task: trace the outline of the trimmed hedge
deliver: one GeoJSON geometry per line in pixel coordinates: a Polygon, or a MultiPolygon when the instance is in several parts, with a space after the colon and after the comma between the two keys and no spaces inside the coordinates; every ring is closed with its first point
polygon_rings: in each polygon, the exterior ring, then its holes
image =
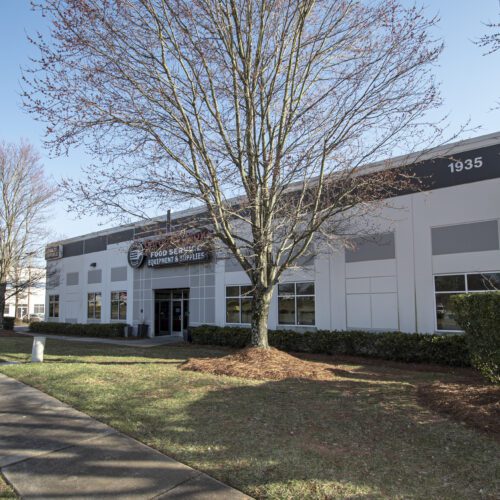
{"type": "Polygon", "coordinates": [[[105,337],[123,337],[126,323],[81,324],[58,322],[32,322],[30,325],[30,331],[36,333],[42,333],[59,335],[74,336],[105,337]]]}
{"type": "MultiPolygon", "coordinates": [[[[309,331],[304,333],[287,330],[269,330],[269,344],[281,350],[297,352],[347,355],[371,357],[403,362],[430,363],[453,366],[469,366],[470,362],[466,342],[463,335],[409,334],[398,332],[335,331],[309,331]]],[[[250,336],[250,330],[245,328],[219,327],[208,325],[191,328],[193,343],[208,345],[217,345],[241,348],[249,344],[250,336]]]]}
{"type": "Polygon", "coordinates": [[[4,317],[3,320],[3,329],[6,330],[14,330],[15,318],[13,317],[4,317]]]}
{"type": "Polygon", "coordinates": [[[471,363],[487,380],[500,385],[500,292],[486,292],[488,293],[464,294],[452,298],[452,302],[456,320],[465,333],[465,337],[471,357],[471,363]]]}

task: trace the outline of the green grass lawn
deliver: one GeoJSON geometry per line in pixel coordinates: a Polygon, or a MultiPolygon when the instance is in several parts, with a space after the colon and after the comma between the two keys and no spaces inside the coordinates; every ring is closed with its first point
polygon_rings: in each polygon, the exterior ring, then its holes
{"type": "MultiPolygon", "coordinates": [[[[416,397],[416,385],[438,380],[451,381],[465,375],[443,372],[427,372],[379,366],[368,363],[337,365],[339,376],[335,381],[314,381],[294,380],[262,382],[181,371],[176,367],[188,357],[222,355],[225,351],[213,348],[164,346],[147,349],[135,347],[75,343],[49,339],[46,344],[46,363],[1,366],[0,371],[38,388],[161,451],[253,496],[261,498],[398,498],[447,499],[496,498],[500,495],[499,470],[500,445],[489,437],[419,406],[416,397]]],[[[0,337],[0,359],[28,361],[32,342],[29,338],[0,337]]]]}

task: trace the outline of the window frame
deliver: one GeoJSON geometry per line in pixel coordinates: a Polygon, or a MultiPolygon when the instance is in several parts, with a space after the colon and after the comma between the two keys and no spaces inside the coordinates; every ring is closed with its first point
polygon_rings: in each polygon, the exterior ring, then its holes
{"type": "Polygon", "coordinates": [[[277,323],[279,326],[290,327],[297,327],[316,328],[316,284],[314,280],[298,280],[300,281],[284,282],[277,284],[277,305],[278,309],[277,314],[277,323]],[[297,298],[305,298],[313,298],[314,310],[314,320],[313,324],[304,324],[298,323],[298,317],[297,298]],[[281,323],[280,321],[279,304],[280,298],[285,298],[289,299],[293,297],[294,301],[294,323],[281,323]],[[313,284],[314,288],[314,294],[297,294],[297,285],[305,283],[313,284]],[[287,294],[280,294],[279,289],[280,285],[291,285],[294,284],[294,291],[293,295],[287,294]]]}
{"type": "Polygon", "coordinates": [[[101,320],[102,318],[102,292],[88,292],[87,295],[87,320],[101,320]],[[100,307],[99,316],[96,315],[97,296],[101,297],[100,298],[100,307]],[[89,306],[91,302],[93,304],[93,316],[90,316],[90,310],[89,306]],[[93,296],[93,300],[91,301],[91,296],[93,296]]]}
{"type": "Polygon", "coordinates": [[[126,321],[127,319],[128,292],[127,290],[118,290],[110,292],[110,321],[126,321]],[[113,303],[117,302],[118,307],[117,310],[118,314],[118,318],[113,318],[113,303]],[[121,317],[120,312],[120,303],[125,302],[125,317],[121,317]],[[121,301],[120,294],[125,294],[125,301],[121,301]],[[113,294],[117,294],[118,298],[113,299],[113,294]]]}
{"type": "Polygon", "coordinates": [[[433,274],[434,300],[434,324],[435,332],[442,333],[459,333],[464,331],[460,329],[438,329],[437,318],[437,303],[436,298],[437,294],[445,295],[453,295],[473,293],[485,293],[493,291],[491,290],[469,290],[468,277],[470,275],[499,274],[500,274],[500,271],[483,271],[479,272],[475,271],[474,272],[448,273],[443,273],[433,274]],[[447,276],[462,276],[464,279],[464,290],[444,291],[440,291],[436,290],[436,277],[445,277],[447,276]]]}
{"type": "Polygon", "coordinates": [[[54,295],[49,295],[48,302],[49,306],[48,317],[51,318],[59,318],[60,314],[60,301],[59,294],[52,294],[54,295]],[[57,304],[57,311],[55,315],[54,313],[55,307],[57,304]]]}
{"type": "Polygon", "coordinates": [[[253,299],[253,293],[243,294],[242,292],[242,288],[252,288],[252,285],[244,284],[246,285],[234,284],[225,284],[225,324],[230,325],[250,325],[252,322],[242,322],[242,299],[253,299]],[[239,322],[231,322],[227,321],[227,303],[228,299],[233,300],[238,300],[239,310],[239,322]],[[233,288],[238,287],[238,295],[230,296],[227,295],[227,288],[233,288]]]}
{"type": "Polygon", "coordinates": [[[36,314],[45,314],[45,304],[34,304],[33,309],[33,313],[36,314]],[[41,311],[39,310],[37,312],[37,308],[40,309],[40,308],[42,309],[41,311]]]}

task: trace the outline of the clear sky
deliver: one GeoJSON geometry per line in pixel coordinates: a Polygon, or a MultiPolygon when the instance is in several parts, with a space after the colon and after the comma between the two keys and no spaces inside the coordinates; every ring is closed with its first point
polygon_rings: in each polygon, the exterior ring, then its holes
{"type": "MultiPolygon", "coordinates": [[[[424,4],[430,14],[438,14],[441,20],[435,34],[445,41],[445,49],[435,73],[442,86],[442,93],[445,101],[442,114],[450,114],[451,131],[459,129],[467,120],[471,120],[470,126],[482,127],[469,136],[500,131],[500,110],[491,110],[500,99],[500,53],[483,57],[483,50],[472,43],[488,30],[483,23],[490,21],[498,22],[500,9],[499,0],[426,0],[424,4]]],[[[51,158],[42,146],[43,126],[38,123],[21,108],[19,93],[20,89],[21,66],[30,66],[29,58],[33,51],[26,38],[26,33],[46,30],[46,20],[30,10],[29,0],[0,0],[0,140],[17,141],[21,138],[26,138],[37,147],[42,157],[47,173],[56,181],[63,176],[79,177],[81,167],[90,161],[83,151],[72,151],[68,157],[51,158]]],[[[63,202],[58,202],[55,207],[49,223],[54,240],[103,229],[95,218],[76,220],[72,214],[67,212],[63,202]]],[[[403,0],[405,4],[414,4],[409,0],[403,0]]]]}

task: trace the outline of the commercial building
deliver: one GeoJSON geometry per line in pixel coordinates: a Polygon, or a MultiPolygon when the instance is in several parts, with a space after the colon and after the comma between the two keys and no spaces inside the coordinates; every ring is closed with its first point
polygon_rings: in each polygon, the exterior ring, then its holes
{"type": "MultiPolygon", "coordinates": [[[[350,246],[318,254],[305,260],[300,268],[288,271],[276,288],[272,301],[269,328],[395,330],[406,332],[450,332],[458,329],[449,306],[452,294],[500,288],[500,255],[498,222],[500,217],[500,132],[429,150],[424,153],[367,166],[369,169],[392,168],[408,169],[424,180],[421,191],[396,195],[363,226],[350,246]]],[[[169,220],[165,217],[155,219],[154,224],[136,223],[53,243],[47,249],[46,319],[52,321],[77,322],[125,322],[132,325],[149,324],[149,335],[181,335],[188,325],[211,324],[220,325],[249,324],[251,298],[248,278],[234,259],[216,255],[203,244],[207,233],[195,233],[192,238],[171,248],[157,247],[157,242],[165,239],[169,220]]],[[[177,224],[201,211],[189,210],[172,214],[171,223],[177,224]]]]}

